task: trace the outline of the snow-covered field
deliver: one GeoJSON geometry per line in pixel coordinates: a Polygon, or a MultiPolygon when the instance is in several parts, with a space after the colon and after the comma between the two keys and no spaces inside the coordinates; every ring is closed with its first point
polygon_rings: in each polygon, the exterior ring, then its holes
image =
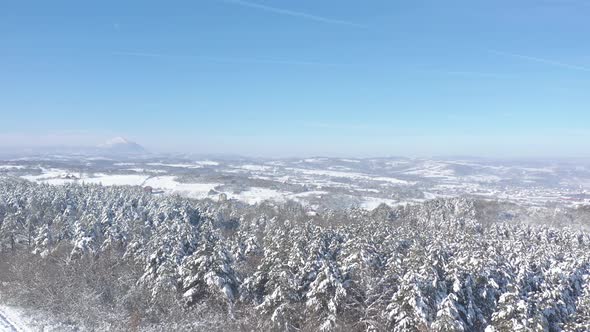
{"type": "Polygon", "coordinates": [[[161,190],[170,194],[179,194],[194,198],[203,198],[207,197],[208,193],[221,183],[184,183],[178,182],[174,176],[159,176],[146,179],[141,185],[150,186],[156,190],[161,190]]]}
{"type": "Polygon", "coordinates": [[[74,182],[113,185],[150,186],[158,193],[178,194],[194,198],[216,198],[223,192],[228,198],[254,204],[267,200],[278,202],[294,200],[308,206],[322,206],[336,208],[356,206],[371,209],[383,203],[391,206],[422,201],[439,197],[471,196],[489,199],[497,199],[538,206],[550,204],[574,206],[590,203],[590,166],[579,162],[566,162],[560,163],[465,160],[448,160],[393,158],[369,159],[316,158],[265,160],[247,159],[227,160],[166,158],[126,161],[89,158],[67,162],[61,157],[56,160],[50,158],[37,160],[31,158],[0,162],[0,176],[16,176],[31,181],[56,185],[74,182]]]}

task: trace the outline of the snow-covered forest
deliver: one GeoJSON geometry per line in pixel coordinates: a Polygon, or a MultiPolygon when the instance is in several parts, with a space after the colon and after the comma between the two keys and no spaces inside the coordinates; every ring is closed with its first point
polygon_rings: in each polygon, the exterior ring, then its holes
{"type": "Polygon", "coordinates": [[[582,208],[563,212],[538,212],[538,221],[511,216],[500,203],[459,198],[430,200],[425,203],[391,208],[383,205],[372,211],[352,209],[310,215],[298,203],[263,203],[253,206],[234,201],[195,200],[176,196],[153,196],[136,187],[67,184],[60,187],[4,178],[0,183],[0,291],[11,303],[41,309],[82,330],[183,331],[590,331],[590,235],[579,228],[568,228],[565,219],[576,225],[587,223],[589,211],[582,208]]]}

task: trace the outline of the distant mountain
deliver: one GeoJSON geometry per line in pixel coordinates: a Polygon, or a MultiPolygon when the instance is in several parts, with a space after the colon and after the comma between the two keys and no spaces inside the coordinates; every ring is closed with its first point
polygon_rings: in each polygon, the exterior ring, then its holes
{"type": "Polygon", "coordinates": [[[78,159],[82,157],[96,157],[119,158],[152,156],[152,154],[143,147],[137,143],[121,137],[116,137],[99,145],[93,146],[51,146],[29,147],[0,147],[0,158],[19,158],[40,157],[50,159],[78,159]]]}
{"type": "Polygon", "coordinates": [[[123,155],[124,154],[143,154],[148,153],[146,149],[137,143],[126,139],[122,137],[115,137],[98,146],[101,152],[109,154],[123,155]]]}

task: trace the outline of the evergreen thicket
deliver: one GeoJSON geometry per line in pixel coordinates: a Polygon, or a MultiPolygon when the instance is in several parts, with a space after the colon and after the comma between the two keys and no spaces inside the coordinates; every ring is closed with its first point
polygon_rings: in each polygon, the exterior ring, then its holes
{"type": "Polygon", "coordinates": [[[392,208],[383,205],[373,211],[360,210],[330,211],[311,216],[298,203],[246,205],[236,202],[197,201],[177,196],[158,196],[145,193],[139,188],[73,184],[53,186],[6,179],[0,181],[0,294],[16,304],[42,309],[85,330],[202,331],[590,331],[590,234],[576,229],[508,220],[496,204],[459,198],[433,200],[421,204],[392,208]]]}

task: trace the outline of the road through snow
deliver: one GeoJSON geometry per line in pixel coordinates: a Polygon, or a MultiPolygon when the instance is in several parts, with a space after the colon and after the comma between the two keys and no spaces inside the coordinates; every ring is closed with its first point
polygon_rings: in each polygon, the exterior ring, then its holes
{"type": "Polygon", "coordinates": [[[20,327],[9,318],[4,312],[0,310],[0,332],[25,332],[25,330],[20,327]]]}
{"type": "Polygon", "coordinates": [[[1,311],[0,313],[0,332],[17,332],[18,330],[5,316],[1,311]]]}

